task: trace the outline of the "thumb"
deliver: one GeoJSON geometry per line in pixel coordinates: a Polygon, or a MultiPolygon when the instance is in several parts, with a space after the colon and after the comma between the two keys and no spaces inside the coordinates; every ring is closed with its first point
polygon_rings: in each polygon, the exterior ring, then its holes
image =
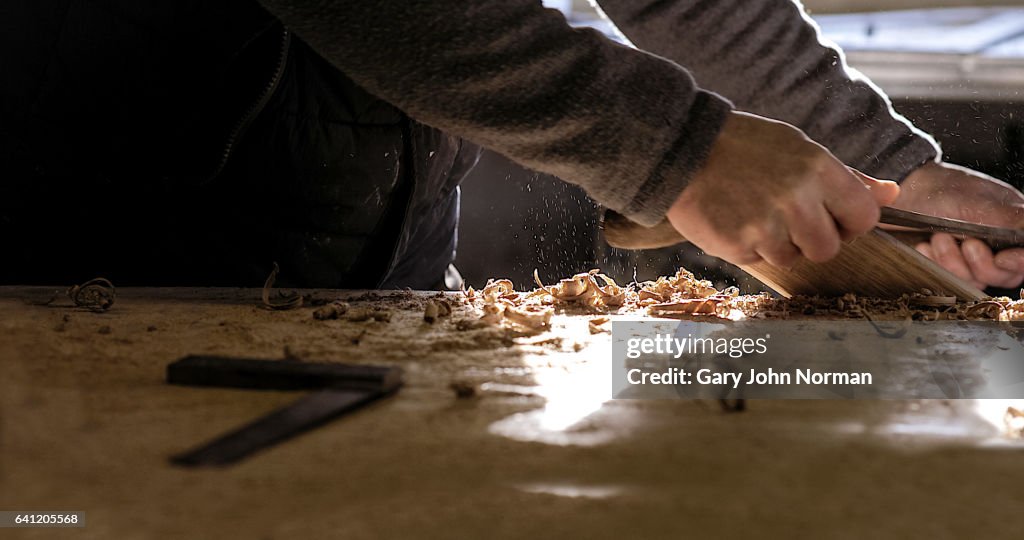
{"type": "Polygon", "coordinates": [[[900,186],[896,183],[891,181],[876,179],[851,168],[850,170],[862,181],[871,192],[877,204],[881,207],[888,206],[894,203],[900,194],[900,186]]]}

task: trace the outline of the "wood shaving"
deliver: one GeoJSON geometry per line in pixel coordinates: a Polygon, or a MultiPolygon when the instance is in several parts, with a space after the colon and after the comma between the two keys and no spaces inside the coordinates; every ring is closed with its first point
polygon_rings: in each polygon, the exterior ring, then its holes
{"type": "Polygon", "coordinates": [[[278,264],[274,262],[271,272],[265,282],[262,291],[262,307],[271,310],[288,310],[297,308],[302,306],[303,302],[302,296],[294,292],[288,293],[278,292],[279,301],[271,301],[271,291],[280,270],[278,264]]]}
{"type": "Polygon", "coordinates": [[[536,268],[534,274],[535,283],[541,288],[534,292],[548,296],[545,300],[552,304],[567,303],[573,303],[585,306],[595,310],[605,310],[623,305],[628,291],[621,287],[611,278],[595,269],[585,273],[577,274],[570,278],[563,279],[555,286],[545,286],[540,279],[536,268]]]}
{"type": "Polygon", "coordinates": [[[588,326],[590,334],[596,334],[603,333],[608,331],[604,326],[610,319],[607,317],[599,317],[592,319],[588,322],[588,326]]]}
{"type": "Polygon", "coordinates": [[[423,321],[429,324],[433,324],[441,317],[449,317],[452,313],[452,307],[448,302],[442,299],[430,299],[425,303],[423,321]]]}
{"type": "Polygon", "coordinates": [[[1004,416],[1005,433],[1011,438],[1019,439],[1020,438],[1024,438],[1024,412],[1012,406],[1007,408],[1007,410],[1004,416]]]}
{"type": "Polygon", "coordinates": [[[1024,289],[1022,289],[1022,298],[1017,301],[1012,301],[1008,298],[1005,297],[994,299],[994,301],[1002,305],[1003,310],[999,315],[999,320],[1004,321],[1024,321],[1024,289]]]}
{"type": "Polygon", "coordinates": [[[336,319],[348,312],[350,307],[348,303],[338,300],[336,300],[313,311],[313,317],[317,320],[331,320],[336,319]]]}
{"type": "MultiPolygon", "coordinates": [[[[490,280],[478,294],[472,294],[472,289],[465,295],[472,305],[479,304],[480,315],[479,324],[502,326],[526,332],[540,332],[548,329],[554,312],[552,308],[528,301],[531,296],[536,300],[537,294],[515,293],[512,281],[506,279],[490,280]]],[[[457,321],[456,328],[462,330],[468,330],[475,326],[464,321],[457,321]]]]}
{"type": "Polygon", "coordinates": [[[102,312],[106,311],[112,307],[116,298],[116,290],[111,282],[104,278],[95,278],[80,285],[75,285],[68,290],[67,294],[76,307],[82,307],[95,312],[102,312]]]}
{"type": "Polygon", "coordinates": [[[662,303],[678,302],[683,300],[698,299],[704,299],[714,295],[722,294],[723,292],[717,290],[710,281],[697,279],[692,272],[681,267],[673,277],[660,277],[654,281],[650,281],[640,284],[640,290],[644,292],[646,298],[662,303]]]}
{"type": "Polygon", "coordinates": [[[912,298],[914,305],[930,307],[947,307],[956,305],[958,299],[954,296],[943,296],[927,295],[921,294],[923,295],[912,298]]]}
{"type": "Polygon", "coordinates": [[[550,327],[551,319],[554,311],[551,307],[531,306],[516,307],[514,306],[507,306],[504,311],[505,319],[517,325],[530,329],[546,329],[550,327]]]}
{"type": "Polygon", "coordinates": [[[682,315],[703,315],[718,316],[730,298],[720,295],[716,295],[711,297],[700,299],[688,299],[667,303],[655,304],[648,307],[648,313],[653,316],[660,317],[672,317],[682,315]]]}
{"type": "Polygon", "coordinates": [[[391,312],[381,309],[371,309],[363,307],[355,307],[348,310],[342,319],[352,322],[362,322],[372,320],[379,322],[390,322],[391,318],[391,312]]]}
{"type": "Polygon", "coordinates": [[[481,329],[490,326],[489,322],[479,319],[460,319],[453,322],[457,331],[467,331],[481,329]]]}
{"type": "Polygon", "coordinates": [[[432,301],[427,301],[425,305],[424,313],[423,318],[424,322],[429,324],[433,324],[437,319],[439,315],[438,307],[436,303],[432,301]]]}

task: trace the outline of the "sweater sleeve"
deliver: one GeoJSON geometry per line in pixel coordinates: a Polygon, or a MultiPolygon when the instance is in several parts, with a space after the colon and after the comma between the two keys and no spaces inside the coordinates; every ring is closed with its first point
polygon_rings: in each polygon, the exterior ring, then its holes
{"type": "Polygon", "coordinates": [[[360,85],[422,122],[479,143],[529,167],[582,186],[593,199],[643,224],[653,225],[663,217],[696,169],[703,164],[731,106],[724,98],[698,89],[689,73],[669,60],[613,42],[594,30],[570,28],[560,12],[543,8],[538,0],[392,0],[373,2],[362,0],[260,0],[265,7],[318,52],[360,85]]]}
{"type": "Polygon", "coordinates": [[[798,3],[792,0],[596,0],[599,7],[626,37],[638,47],[673,60],[691,71],[699,84],[730,99],[738,109],[791,123],[831,150],[844,163],[879,178],[901,180],[918,166],[941,155],[936,142],[894,111],[888,98],[862,75],[849,67],[840,49],[824,44],[817,26],[798,3]]]}

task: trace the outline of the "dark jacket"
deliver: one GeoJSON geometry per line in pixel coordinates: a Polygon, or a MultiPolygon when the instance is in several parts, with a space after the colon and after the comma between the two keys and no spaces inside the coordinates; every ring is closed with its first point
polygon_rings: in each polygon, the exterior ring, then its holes
{"type": "Polygon", "coordinates": [[[253,1],[183,2],[114,0],[34,2],[16,0],[0,8],[0,237],[8,252],[0,276],[4,283],[60,283],[102,275],[121,283],[231,285],[259,285],[275,260],[282,266],[281,284],[316,287],[435,287],[454,256],[459,180],[476,160],[477,148],[416,122],[391,105],[371,95],[317,55],[253,1]]]}

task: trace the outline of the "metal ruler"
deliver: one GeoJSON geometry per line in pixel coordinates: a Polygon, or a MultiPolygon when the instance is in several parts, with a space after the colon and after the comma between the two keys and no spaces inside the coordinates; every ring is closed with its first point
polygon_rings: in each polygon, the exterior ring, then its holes
{"type": "Polygon", "coordinates": [[[402,386],[402,371],[396,367],[244,359],[208,356],[189,356],[167,366],[167,383],[177,385],[279,390],[317,390],[292,403],[184,453],[172,456],[171,463],[183,466],[226,466],[237,462],[254,453],[326,423],[376,400],[394,394],[402,386]]]}

